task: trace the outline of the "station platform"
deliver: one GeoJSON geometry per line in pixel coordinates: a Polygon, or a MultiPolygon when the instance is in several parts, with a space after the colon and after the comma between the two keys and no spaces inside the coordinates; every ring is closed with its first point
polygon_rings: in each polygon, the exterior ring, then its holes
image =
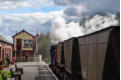
{"type": "Polygon", "coordinates": [[[17,63],[18,66],[23,68],[24,72],[24,74],[22,76],[22,80],[58,80],[58,79],[49,68],[47,64],[43,62],[28,62],[26,63],[17,63]]]}
{"type": "Polygon", "coordinates": [[[53,73],[48,67],[47,65],[40,65],[38,68],[39,75],[35,77],[35,80],[59,80],[57,78],[53,73]]]}

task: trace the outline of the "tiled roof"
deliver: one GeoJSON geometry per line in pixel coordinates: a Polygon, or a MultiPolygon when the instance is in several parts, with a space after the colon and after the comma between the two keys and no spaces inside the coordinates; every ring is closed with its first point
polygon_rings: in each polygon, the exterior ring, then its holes
{"type": "Polygon", "coordinates": [[[0,36],[0,42],[3,42],[11,44],[6,38],[1,35],[0,36]]]}
{"type": "Polygon", "coordinates": [[[14,35],[13,36],[13,37],[21,33],[22,32],[24,32],[32,36],[33,38],[34,36],[23,29],[23,30],[19,32],[14,35]]]}

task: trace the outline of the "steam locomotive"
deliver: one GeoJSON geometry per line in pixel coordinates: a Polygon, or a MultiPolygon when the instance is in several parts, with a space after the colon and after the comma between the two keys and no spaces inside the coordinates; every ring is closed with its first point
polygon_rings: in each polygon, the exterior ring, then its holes
{"type": "Polygon", "coordinates": [[[120,80],[120,26],[112,26],[107,28],[106,28],[96,32],[86,35],[69,39],[62,42],[57,45],[53,46],[52,45],[50,51],[51,57],[51,63],[49,66],[54,73],[56,74],[59,79],[60,80],[120,80]]]}

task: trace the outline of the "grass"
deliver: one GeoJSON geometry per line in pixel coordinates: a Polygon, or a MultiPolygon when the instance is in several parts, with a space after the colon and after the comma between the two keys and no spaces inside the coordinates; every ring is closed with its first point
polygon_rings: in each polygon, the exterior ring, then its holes
{"type": "Polygon", "coordinates": [[[2,80],[2,73],[4,73],[5,72],[8,79],[9,78],[11,77],[10,71],[4,71],[0,71],[0,80],[2,80]]]}
{"type": "Polygon", "coordinates": [[[48,64],[50,64],[50,57],[48,56],[42,60],[44,61],[48,64]]]}

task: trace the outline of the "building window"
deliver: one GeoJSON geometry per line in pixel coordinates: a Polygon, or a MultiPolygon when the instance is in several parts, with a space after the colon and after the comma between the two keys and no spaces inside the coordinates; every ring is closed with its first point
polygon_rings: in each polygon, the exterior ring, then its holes
{"type": "Polygon", "coordinates": [[[12,57],[16,57],[15,50],[12,55],[12,57]]]}
{"type": "Polygon", "coordinates": [[[31,48],[32,46],[32,40],[25,40],[24,43],[24,47],[27,48],[31,48]]]}

